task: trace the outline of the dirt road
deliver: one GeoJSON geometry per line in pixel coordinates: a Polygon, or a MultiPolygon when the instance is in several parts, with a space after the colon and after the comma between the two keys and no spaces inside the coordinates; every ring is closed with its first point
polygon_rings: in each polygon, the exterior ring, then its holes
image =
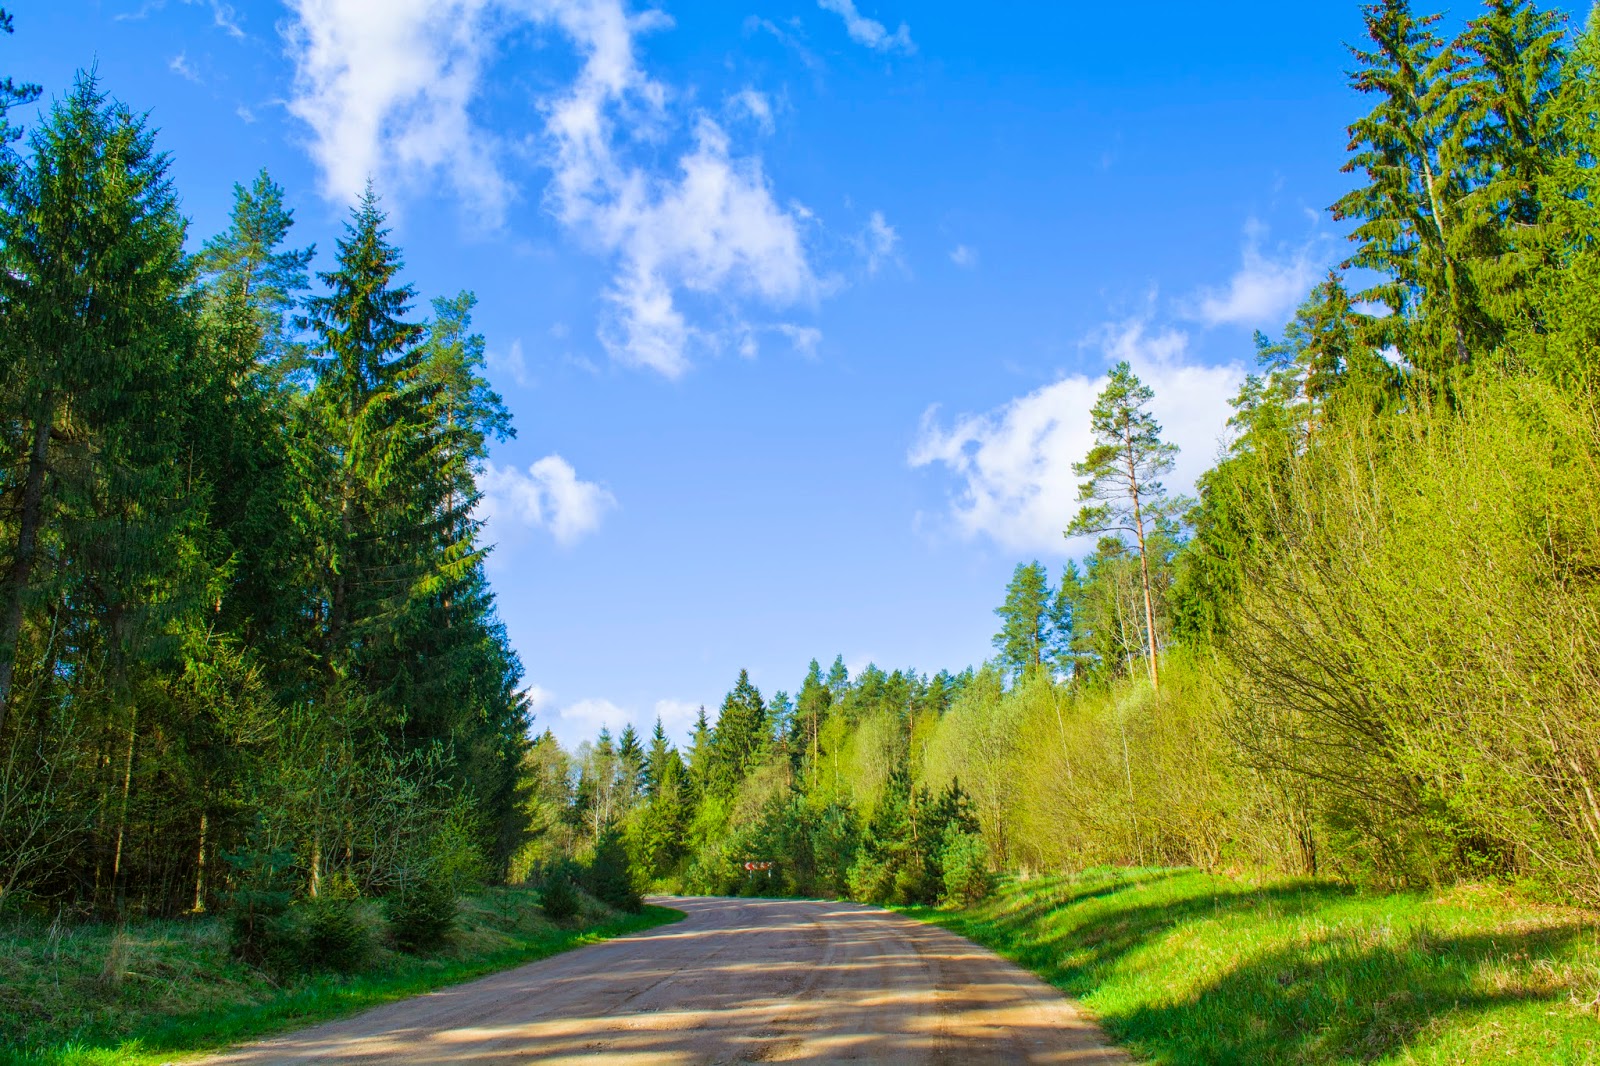
{"type": "Polygon", "coordinates": [[[231,1052],[209,1062],[231,1066],[294,1064],[462,1064],[468,1066],[576,1061],[643,1064],[744,1062],[1017,1063],[1125,1064],[1131,1060],[1105,1044],[1103,1036],[1058,993],[1018,968],[950,933],[873,908],[837,903],[741,899],[672,898],[657,901],[687,912],[685,920],[231,1052]]]}

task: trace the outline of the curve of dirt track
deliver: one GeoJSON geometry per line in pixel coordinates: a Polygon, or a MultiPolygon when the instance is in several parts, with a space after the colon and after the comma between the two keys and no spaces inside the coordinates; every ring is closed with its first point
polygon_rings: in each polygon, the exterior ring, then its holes
{"type": "Polygon", "coordinates": [[[948,932],[868,906],[810,901],[699,898],[652,900],[686,912],[687,919],[246,1047],[209,1060],[214,1066],[436,1064],[483,1066],[530,1062],[669,1063],[796,1062],[1125,1064],[1131,1062],[1053,989],[1008,962],[948,932]]]}

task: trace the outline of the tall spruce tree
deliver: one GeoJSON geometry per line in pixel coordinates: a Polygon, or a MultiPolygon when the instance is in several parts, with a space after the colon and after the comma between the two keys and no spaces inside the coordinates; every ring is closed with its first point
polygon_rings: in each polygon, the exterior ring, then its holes
{"type": "Polygon", "coordinates": [[[1051,636],[1051,592],[1045,567],[1036,560],[1031,563],[1018,564],[1007,587],[1005,602],[993,612],[1002,620],[1001,630],[991,640],[1001,659],[1015,679],[1020,679],[1029,672],[1044,667],[1051,636]]]}

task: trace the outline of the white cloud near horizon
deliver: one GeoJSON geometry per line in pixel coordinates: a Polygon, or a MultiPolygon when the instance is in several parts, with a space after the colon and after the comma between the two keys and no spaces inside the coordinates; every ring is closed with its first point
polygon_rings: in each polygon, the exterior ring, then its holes
{"type": "Polygon", "coordinates": [[[844,22],[847,34],[853,41],[879,52],[899,51],[911,55],[916,49],[911,37],[908,25],[902,21],[892,34],[883,23],[862,15],[853,0],[818,0],[818,5],[821,9],[840,16],[844,22]]]}
{"type": "Polygon", "coordinates": [[[535,715],[531,733],[536,736],[549,729],[566,750],[573,753],[583,741],[593,741],[603,727],[615,738],[631,723],[646,746],[658,717],[671,743],[682,750],[686,747],[702,704],[674,698],[657,699],[648,711],[636,710],[603,697],[588,697],[565,703],[543,687],[533,683],[523,690],[535,715]]]}
{"type": "Polygon", "coordinates": [[[1275,329],[1284,324],[1318,280],[1324,267],[1315,239],[1298,248],[1275,257],[1261,251],[1267,228],[1256,219],[1246,222],[1240,267],[1224,286],[1201,289],[1194,302],[1192,316],[1208,326],[1227,324],[1275,329]]]}
{"type": "Polygon", "coordinates": [[[503,523],[514,522],[529,528],[546,530],[561,546],[569,546],[598,529],[605,515],[618,506],[615,497],[605,488],[597,483],[580,480],[571,464],[558,455],[552,454],[539,460],[524,470],[487,463],[477,479],[482,498],[476,514],[491,528],[490,542],[503,523]]]}
{"type": "MultiPolygon", "coordinates": [[[[1067,376],[984,413],[958,415],[946,425],[935,406],[925,412],[907,459],[912,468],[941,467],[959,483],[949,502],[948,521],[962,539],[986,538],[1009,551],[1052,557],[1078,556],[1093,548],[1092,537],[1069,542],[1062,533],[1078,511],[1078,478],[1072,466],[1084,458],[1092,444],[1088,414],[1107,377],[1067,376]]],[[[1151,407],[1163,427],[1163,437],[1181,448],[1176,468],[1164,483],[1171,494],[1189,494],[1198,475],[1214,463],[1231,411],[1227,401],[1235,395],[1245,373],[1239,366],[1209,366],[1187,360],[1188,336],[1171,328],[1153,332],[1143,320],[1133,320],[1107,328],[1096,339],[1109,364],[1125,359],[1155,394],[1151,407]]]]}

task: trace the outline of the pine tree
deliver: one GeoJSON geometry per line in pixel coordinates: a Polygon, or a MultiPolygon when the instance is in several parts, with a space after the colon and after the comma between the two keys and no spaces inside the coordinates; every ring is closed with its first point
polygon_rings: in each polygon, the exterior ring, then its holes
{"type": "Polygon", "coordinates": [[[1085,504],[1066,531],[1068,537],[1085,534],[1130,533],[1136,540],[1145,620],[1144,639],[1152,685],[1159,686],[1157,659],[1158,639],[1151,561],[1151,531],[1180,510],[1184,501],[1169,498],[1159,479],[1171,470],[1178,448],[1160,439],[1161,427],[1148,408],[1154,393],[1139,380],[1125,361],[1113,368],[1108,382],[1091,411],[1091,425],[1095,443],[1083,462],[1074,464],[1074,471],[1085,480],[1080,484],[1079,501],[1085,504]]]}

